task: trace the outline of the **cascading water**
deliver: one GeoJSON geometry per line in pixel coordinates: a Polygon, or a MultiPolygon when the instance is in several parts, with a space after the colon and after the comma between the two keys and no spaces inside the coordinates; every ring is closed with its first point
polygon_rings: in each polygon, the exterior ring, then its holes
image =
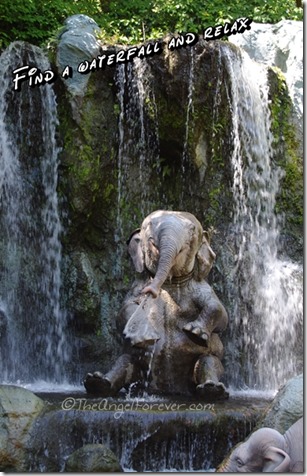
{"type": "Polygon", "coordinates": [[[185,138],[184,143],[183,158],[182,162],[183,174],[185,171],[185,161],[187,160],[188,146],[189,133],[190,121],[190,117],[193,113],[193,100],[194,80],[195,58],[194,51],[191,47],[190,54],[190,68],[188,86],[187,110],[186,114],[185,129],[185,138]]]}
{"type": "Polygon", "coordinates": [[[92,404],[84,398],[66,399],[68,405],[66,410],[53,410],[44,414],[36,423],[35,430],[32,434],[30,449],[32,472],[64,471],[67,458],[72,452],[86,444],[104,444],[114,452],[125,472],[212,472],[223,454],[227,454],[232,446],[243,439],[254,427],[264,410],[262,403],[254,404],[254,415],[248,409],[243,420],[240,411],[234,411],[228,407],[229,419],[221,412],[220,403],[216,406],[202,402],[193,403],[180,400],[170,400],[151,396],[144,399],[116,400],[101,399],[92,404]],[[75,409],[69,409],[70,401],[74,401],[75,409]],[[78,410],[86,407],[87,411],[78,410]]]}
{"type": "Polygon", "coordinates": [[[279,245],[279,219],[274,212],[282,171],[273,161],[273,139],[270,126],[269,92],[266,68],[254,62],[244,52],[241,56],[226,47],[223,54],[229,77],[228,99],[232,114],[233,151],[231,161],[233,173],[233,183],[232,187],[234,200],[233,229],[236,251],[236,263],[231,275],[230,291],[234,315],[233,332],[230,338],[232,343],[239,338],[239,350],[243,354],[242,367],[235,361],[232,366],[234,370],[233,385],[237,386],[243,377],[245,385],[251,388],[275,390],[289,378],[297,373],[300,365],[296,358],[303,349],[298,349],[302,322],[302,292],[301,281],[302,271],[299,266],[278,257],[279,245]]]}
{"type": "Polygon", "coordinates": [[[148,97],[149,89],[147,84],[150,77],[149,69],[146,62],[137,58],[134,63],[135,77],[135,83],[137,91],[139,115],[140,120],[139,129],[140,127],[139,136],[138,152],[139,154],[139,174],[141,193],[140,209],[143,216],[146,216],[150,211],[148,208],[149,197],[147,184],[149,183],[149,177],[150,167],[149,160],[151,154],[148,154],[149,146],[146,140],[147,132],[145,126],[145,108],[148,97]]]}
{"type": "MultiPolygon", "coordinates": [[[[21,92],[13,93],[10,72],[26,60],[44,70],[50,67],[38,48],[28,47],[26,55],[21,44],[15,44],[1,56],[0,63],[4,74],[0,97],[0,328],[0,373],[3,381],[32,381],[38,379],[62,382],[65,374],[65,365],[69,358],[69,340],[66,333],[66,316],[60,305],[61,230],[56,191],[57,178],[56,105],[52,89],[47,85],[29,90],[24,84],[21,92]]],[[[221,44],[217,64],[228,71],[227,83],[222,75],[217,78],[217,89],[226,87],[232,115],[233,151],[231,161],[233,178],[234,215],[231,229],[236,249],[236,264],[229,276],[229,293],[234,307],[229,342],[239,350],[233,354],[233,365],[225,365],[225,373],[232,377],[232,384],[237,387],[243,383],[253,388],[274,389],[296,372],[295,351],[302,313],[299,267],[279,258],[279,222],[274,211],[281,175],[273,160],[268,93],[265,70],[221,44]]],[[[165,411],[149,410],[149,404],[157,403],[144,393],[144,405],[133,411],[133,400],[100,399],[99,403],[110,403],[116,410],[97,411],[97,404],[83,394],[79,401],[70,396],[61,403],[61,410],[45,412],[36,423],[32,438],[38,441],[32,448],[32,471],[58,468],[63,471],[68,457],[74,450],[87,443],[106,443],[119,456],[125,469],[153,471],[169,470],[182,471],[212,470],[222,453],[226,454],[233,444],[245,438],[263,413],[264,407],[256,415],[249,418],[250,402],[241,406],[248,410],[246,416],[239,415],[242,409],[228,410],[228,402],[218,403],[209,413],[205,408],[198,413],[186,406],[191,402],[177,400],[185,408],[181,413],[173,410],[173,399],[163,401],[165,411]],[[66,401],[78,405],[70,409],[62,405],[66,401]]],[[[122,250],[130,221],[144,218],[163,197],[164,190],[147,186],[159,167],[157,112],[148,65],[143,60],[117,66],[116,74],[118,122],[117,190],[115,237],[118,253],[111,279],[121,277],[122,250]]],[[[199,57],[191,51],[190,67],[182,118],[186,133],[182,135],[178,155],[182,160],[171,179],[180,181],[188,155],[188,144],[196,119],[193,115],[193,106],[197,107],[196,81],[199,57]]],[[[106,291],[102,298],[103,321],[109,324],[114,297],[106,291]]],[[[214,101],[214,113],[223,107],[217,95],[214,101]]],[[[217,112],[212,125],[218,130],[219,120],[217,112]]],[[[152,362],[150,358],[146,377],[149,381],[152,362]]],[[[179,192],[172,203],[178,206],[179,192]]],[[[203,182],[207,178],[204,169],[203,182]]]]}
{"type": "Polygon", "coordinates": [[[183,180],[184,185],[182,189],[180,200],[180,204],[181,208],[184,207],[184,196],[185,190],[189,188],[189,184],[185,182],[187,165],[188,161],[188,145],[190,130],[191,126],[191,117],[193,114],[193,101],[194,83],[195,57],[193,47],[190,50],[190,67],[188,83],[188,88],[187,105],[185,127],[185,137],[183,147],[183,152],[181,166],[183,180]]]}
{"type": "Polygon", "coordinates": [[[61,226],[58,213],[57,180],[58,147],[56,143],[57,111],[55,96],[51,86],[31,88],[24,84],[20,92],[13,91],[12,71],[24,64],[35,65],[43,71],[51,68],[47,60],[40,48],[15,41],[0,57],[2,75],[0,93],[0,251],[0,308],[5,330],[0,337],[2,345],[0,367],[1,381],[28,383],[40,380],[56,382],[63,382],[66,375],[65,365],[69,356],[69,340],[66,334],[66,315],[60,306],[61,269],[61,247],[60,240],[61,226]]]}
{"type": "MultiPolygon", "coordinates": [[[[117,78],[118,92],[117,96],[119,104],[119,115],[118,128],[119,140],[118,155],[117,166],[118,170],[117,185],[117,214],[116,221],[115,242],[118,244],[122,238],[123,233],[122,228],[122,206],[123,184],[123,163],[125,147],[124,138],[124,106],[125,80],[125,65],[120,65],[117,70],[117,78]]],[[[117,252],[116,263],[114,267],[114,275],[119,276],[121,271],[120,266],[122,255],[121,247],[117,245],[117,252]]]]}
{"type": "MultiPolygon", "coordinates": [[[[146,61],[136,59],[133,63],[118,65],[116,73],[117,96],[119,111],[118,128],[119,140],[117,165],[118,171],[117,214],[115,238],[116,243],[124,242],[127,238],[126,234],[132,230],[123,230],[123,215],[129,214],[131,220],[137,217],[140,221],[154,209],[153,203],[158,199],[151,192],[149,195],[150,185],[151,163],[159,164],[159,152],[157,124],[157,114],[154,94],[151,84],[151,75],[146,61]],[[139,208],[134,210],[129,209],[130,200],[128,195],[132,192],[138,194],[139,200],[139,208]]],[[[118,277],[120,273],[120,265],[122,254],[121,248],[119,246],[116,267],[118,277]]]]}

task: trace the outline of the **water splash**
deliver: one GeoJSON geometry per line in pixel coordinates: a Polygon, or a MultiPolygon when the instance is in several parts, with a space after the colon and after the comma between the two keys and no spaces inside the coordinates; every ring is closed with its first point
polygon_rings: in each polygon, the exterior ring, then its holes
{"type": "Polygon", "coordinates": [[[148,356],[147,354],[148,366],[145,375],[144,386],[144,390],[143,394],[145,398],[149,396],[148,391],[151,377],[152,367],[154,357],[156,350],[156,342],[155,342],[150,350],[147,351],[148,356]]]}
{"type": "Polygon", "coordinates": [[[65,374],[65,365],[69,357],[69,342],[65,333],[66,325],[66,315],[60,306],[61,270],[61,247],[60,240],[61,226],[58,213],[57,180],[58,149],[55,138],[57,125],[57,110],[55,96],[51,87],[30,89],[25,84],[20,93],[12,91],[12,71],[22,64],[35,64],[42,70],[50,69],[49,63],[40,49],[20,42],[14,42],[0,57],[1,70],[5,72],[1,77],[0,100],[0,235],[0,306],[6,320],[6,330],[3,336],[5,347],[0,364],[2,380],[13,382],[28,382],[38,379],[62,382],[65,374]]]}
{"type": "Polygon", "coordinates": [[[283,171],[273,162],[272,134],[270,128],[271,122],[269,102],[269,91],[266,68],[254,62],[243,52],[241,57],[230,49],[224,48],[224,57],[230,80],[228,99],[232,114],[232,133],[234,146],[232,156],[234,212],[233,217],[233,234],[236,251],[236,263],[230,278],[232,282],[231,291],[234,308],[234,331],[229,340],[237,339],[238,328],[240,333],[239,340],[244,362],[240,369],[237,363],[237,372],[245,375],[245,384],[250,387],[266,390],[276,389],[290,377],[297,373],[298,334],[302,321],[302,287],[300,282],[302,271],[299,266],[287,261],[282,261],[278,256],[280,218],[275,215],[276,198],[283,171]]]}

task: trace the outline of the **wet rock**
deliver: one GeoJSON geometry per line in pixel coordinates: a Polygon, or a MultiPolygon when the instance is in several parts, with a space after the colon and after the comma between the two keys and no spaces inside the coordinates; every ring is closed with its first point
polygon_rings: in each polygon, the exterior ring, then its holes
{"type": "Polygon", "coordinates": [[[7,325],[7,319],[6,315],[4,311],[0,309],[0,339],[4,337],[6,331],[7,325]]]}
{"type": "Polygon", "coordinates": [[[44,407],[44,402],[30,391],[23,388],[9,385],[0,385],[0,471],[27,471],[26,454],[30,431],[35,420],[42,411],[44,407]]]}
{"type": "Polygon", "coordinates": [[[70,455],[66,463],[65,470],[67,472],[85,472],[89,473],[94,472],[122,472],[122,469],[116,457],[112,451],[102,444],[89,444],[82,447],[70,455]]]}
{"type": "Polygon", "coordinates": [[[279,391],[272,402],[265,416],[260,425],[260,427],[268,427],[273,428],[283,434],[285,433],[288,428],[303,416],[304,399],[303,396],[304,387],[303,378],[303,374],[301,374],[289,380],[279,391]]]}
{"type": "Polygon", "coordinates": [[[92,333],[96,331],[99,323],[97,317],[100,313],[101,298],[98,284],[96,281],[95,273],[89,257],[85,252],[73,251],[70,256],[69,269],[66,282],[67,290],[67,295],[68,299],[67,304],[73,312],[75,321],[78,327],[92,333]]]}
{"type": "MultiPolygon", "coordinates": [[[[116,455],[124,471],[162,471],[166,469],[174,469],[178,471],[211,470],[219,464],[231,447],[246,437],[254,428],[268,405],[268,401],[252,400],[247,401],[234,399],[218,404],[207,404],[200,400],[141,398],[128,399],[102,398],[86,398],[81,394],[74,397],[63,396],[61,402],[52,402],[53,411],[45,412],[37,422],[30,447],[30,457],[32,464],[32,471],[56,472],[61,471],[94,471],[96,457],[92,456],[93,443],[106,446],[116,455]],[[84,466],[79,451],[82,446],[86,450],[89,444],[88,462],[84,466]],[[77,462],[71,463],[67,466],[70,456],[77,450],[77,462]]],[[[98,461],[105,450],[98,449],[98,461]]]]}

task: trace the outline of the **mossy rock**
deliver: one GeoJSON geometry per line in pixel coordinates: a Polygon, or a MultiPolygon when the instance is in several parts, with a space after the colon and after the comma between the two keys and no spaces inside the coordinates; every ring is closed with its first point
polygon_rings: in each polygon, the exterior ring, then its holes
{"type": "Polygon", "coordinates": [[[287,381],[287,382],[279,391],[270,405],[266,413],[266,415],[259,426],[262,427],[268,427],[273,428],[283,434],[298,420],[303,416],[304,404],[304,385],[303,374],[301,374],[287,381]]]}
{"type": "Polygon", "coordinates": [[[26,460],[27,452],[27,446],[32,426],[35,420],[41,413],[45,406],[44,402],[30,391],[21,387],[10,385],[0,385],[0,471],[16,472],[27,471],[28,465],[26,460]]]}
{"type": "Polygon", "coordinates": [[[122,472],[122,469],[114,453],[107,447],[101,444],[88,444],[77,450],[69,456],[66,462],[65,469],[66,472],[85,472],[89,473],[96,472],[122,472]]]}

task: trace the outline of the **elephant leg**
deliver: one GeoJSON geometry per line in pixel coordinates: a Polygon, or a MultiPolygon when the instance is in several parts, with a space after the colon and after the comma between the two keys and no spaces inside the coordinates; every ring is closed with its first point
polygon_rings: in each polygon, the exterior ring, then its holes
{"type": "Polygon", "coordinates": [[[220,380],[224,372],[223,366],[219,358],[214,355],[204,355],[199,358],[195,365],[194,370],[194,381],[196,384],[196,393],[206,399],[215,400],[222,399],[226,399],[229,397],[229,393],[226,390],[224,384],[220,380]]]}
{"type": "Polygon", "coordinates": [[[228,316],[224,307],[208,283],[204,282],[201,285],[197,286],[193,295],[193,301],[195,305],[201,309],[201,311],[196,319],[186,324],[183,329],[189,336],[192,340],[196,340],[198,344],[207,346],[213,332],[221,332],[227,327],[228,321],[228,316]]]}
{"type": "Polygon", "coordinates": [[[117,393],[122,387],[131,382],[134,372],[134,366],[130,354],[124,354],[119,357],[110,371],[104,375],[101,372],[97,371],[92,374],[90,373],[85,377],[84,385],[88,393],[103,396],[112,396],[117,394],[117,393]]]}

